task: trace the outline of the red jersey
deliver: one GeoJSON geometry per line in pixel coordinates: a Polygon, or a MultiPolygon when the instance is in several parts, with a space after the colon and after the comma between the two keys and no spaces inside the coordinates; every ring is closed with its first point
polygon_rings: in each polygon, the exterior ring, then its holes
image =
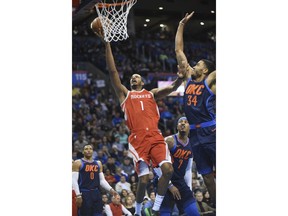
{"type": "Polygon", "coordinates": [[[145,130],[149,129],[149,130],[153,129],[158,130],[158,122],[160,117],[158,107],[155,100],[154,101],[154,96],[152,92],[145,90],[147,89],[143,89],[140,91],[128,91],[128,93],[125,99],[122,103],[121,106],[122,110],[124,113],[125,120],[128,127],[131,131],[144,129],[145,130]]]}

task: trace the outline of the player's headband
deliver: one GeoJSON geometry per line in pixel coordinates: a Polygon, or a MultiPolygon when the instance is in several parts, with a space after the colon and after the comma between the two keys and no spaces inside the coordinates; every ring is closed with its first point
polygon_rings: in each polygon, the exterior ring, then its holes
{"type": "Polygon", "coordinates": [[[187,120],[187,118],[186,117],[183,117],[179,118],[179,119],[177,123],[178,125],[179,123],[179,122],[183,120],[187,120]]]}

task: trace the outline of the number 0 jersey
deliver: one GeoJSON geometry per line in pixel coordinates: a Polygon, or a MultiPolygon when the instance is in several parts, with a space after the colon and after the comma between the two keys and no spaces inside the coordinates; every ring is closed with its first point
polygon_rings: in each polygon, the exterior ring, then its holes
{"type": "Polygon", "coordinates": [[[100,184],[99,171],[99,166],[96,160],[89,162],[82,159],[81,160],[81,166],[79,172],[79,177],[78,182],[80,191],[99,189],[100,184]]]}
{"type": "Polygon", "coordinates": [[[140,90],[142,91],[128,91],[128,93],[125,99],[122,103],[121,106],[122,110],[124,113],[125,120],[128,127],[131,131],[136,130],[140,130],[144,129],[145,130],[149,130],[153,129],[158,130],[158,122],[160,117],[158,107],[153,94],[145,89],[140,90]]]}

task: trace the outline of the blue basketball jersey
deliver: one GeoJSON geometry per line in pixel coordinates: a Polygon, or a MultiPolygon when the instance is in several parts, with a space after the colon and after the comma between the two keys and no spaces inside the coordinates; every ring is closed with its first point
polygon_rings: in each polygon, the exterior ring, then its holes
{"type": "Polygon", "coordinates": [[[98,189],[100,185],[99,170],[100,167],[99,166],[96,160],[95,160],[92,162],[88,162],[82,159],[81,160],[81,167],[79,171],[79,177],[78,182],[80,191],[87,190],[91,190],[98,189]]]}
{"type": "Polygon", "coordinates": [[[188,121],[190,125],[203,123],[204,122],[208,122],[216,119],[216,96],[210,89],[207,84],[206,79],[200,82],[196,82],[192,80],[190,78],[187,83],[184,94],[184,111],[188,121]]]}
{"type": "Polygon", "coordinates": [[[171,181],[176,180],[182,179],[183,181],[185,174],[189,159],[193,157],[192,155],[192,151],[191,146],[189,143],[189,138],[187,138],[187,142],[186,143],[182,143],[179,139],[178,141],[177,133],[173,135],[174,141],[174,145],[172,149],[170,150],[173,160],[173,165],[174,171],[171,181]]]}

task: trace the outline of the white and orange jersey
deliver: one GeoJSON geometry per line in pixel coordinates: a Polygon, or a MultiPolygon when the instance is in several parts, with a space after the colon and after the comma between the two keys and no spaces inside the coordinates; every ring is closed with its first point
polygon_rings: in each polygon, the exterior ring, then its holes
{"type": "Polygon", "coordinates": [[[160,117],[158,107],[153,94],[145,89],[140,90],[142,91],[128,91],[128,93],[125,99],[122,103],[121,106],[122,110],[124,113],[125,120],[128,127],[131,131],[136,130],[158,130],[158,122],[160,117]]]}

